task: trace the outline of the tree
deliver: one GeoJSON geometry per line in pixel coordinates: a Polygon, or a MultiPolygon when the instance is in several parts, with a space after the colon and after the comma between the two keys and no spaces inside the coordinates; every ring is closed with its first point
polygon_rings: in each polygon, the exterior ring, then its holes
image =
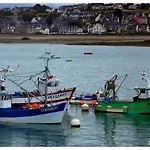
{"type": "Polygon", "coordinates": [[[50,25],[52,25],[53,21],[53,16],[51,15],[49,15],[46,20],[46,24],[49,26],[50,25]]]}
{"type": "Polygon", "coordinates": [[[121,22],[123,14],[121,9],[115,9],[113,13],[113,15],[118,17],[119,18],[119,22],[121,22]]]}
{"type": "Polygon", "coordinates": [[[54,11],[50,13],[49,12],[48,18],[47,16],[46,22],[48,26],[51,25],[52,25],[54,18],[59,17],[61,15],[55,11],[54,11]]]}
{"type": "Polygon", "coordinates": [[[42,13],[46,12],[46,9],[50,7],[49,6],[43,5],[42,6],[39,4],[35,4],[37,5],[33,6],[33,9],[40,13],[42,13]]]}
{"type": "Polygon", "coordinates": [[[80,19],[70,19],[68,22],[69,25],[74,26],[82,27],[83,25],[83,21],[80,19]]]}
{"type": "Polygon", "coordinates": [[[7,19],[12,18],[12,14],[13,16],[12,12],[6,11],[7,12],[3,11],[0,10],[0,19],[7,19]]]}
{"type": "Polygon", "coordinates": [[[55,26],[51,28],[51,32],[58,32],[58,28],[59,27],[55,26]]]}
{"type": "Polygon", "coordinates": [[[38,10],[42,7],[41,6],[40,4],[35,4],[37,5],[33,6],[33,9],[37,11],[38,10]]]}
{"type": "Polygon", "coordinates": [[[148,18],[148,25],[150,25],[150,18],[148,18]]]}
{"type": "Polygon", "coordinates": [[[141,7],[139,8],[144,9],[149,9],[150,5],[149,3],[141,3],[141,7]]]}
{"type": "Polygon", "coordinates": [[[22,20],[23,18],[24,22],[31,22],[31,21],[33,17],[34,16],[30,13],[26,13],[22,15],[22,20]]]}

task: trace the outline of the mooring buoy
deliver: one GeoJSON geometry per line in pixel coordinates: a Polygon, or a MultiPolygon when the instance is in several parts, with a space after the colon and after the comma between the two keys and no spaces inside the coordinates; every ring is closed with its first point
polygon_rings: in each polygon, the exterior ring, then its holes
{"type": "Polygon", "coordinates": [[[85,104],[84,104],[81,106],[83,112],[84,111],[88,111],[89,109],[89,105],[85,104]]]}
{"type": "Polygon", "coordinates": [[[74,118],[71,122],[71,126],[74,127],[80,127],[80,123],[79,119],[74,118]]]}

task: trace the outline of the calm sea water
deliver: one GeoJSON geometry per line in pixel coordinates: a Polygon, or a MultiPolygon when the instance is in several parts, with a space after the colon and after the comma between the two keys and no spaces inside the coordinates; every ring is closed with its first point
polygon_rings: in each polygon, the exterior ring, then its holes
{"type": "MultiPolygon", "coordinates": [[[[109,79],[116,74],[120,76],[128,74],[128,77],[125,81],[118,94],[119,99],[131,99],[134,94],[133,88],[139,85],[140,81],[140,73],[145,70],[149,76],[150,74],[150,68],[149,64],[150,56],[150,49],[145,47],[98,46],[74,46],[60,45],[38,44],[0,44],[0,68],[3,68],[9,65],[11,69],[13,69],[15,74],[27,73],[27,75],[43,70],[44,62],[37,58],[47,51],[62,58],[58,60],[50,60],[49,64],[50,72],[60,80],[60,88],[67,88],[76,86],[77,88],[76,94],[87,93],[92,93],[103,87],[105,81],[109,79]],[[93,52],[93,55],[83,55],[84,52],[89,52],[93,52]],[[67,59],[72,59],[72,62],[66,62],[67,59]],[[17,67],[19,63],[19,69],[17,67]]],[[[65,114],[63,121],[61,125],[52,125],[6,124],[0,124],[0,146],[11,146],[9,147],[18,146],[42,146],[46,147],[55,146],[87,146],[91,147],[112,146],[148,146],[150,143],[150,116],[133,116],[123,115],[94,113],[94,111],[91,107],[89,112],[82,112],[79,106],[70,105],[65,114]],[[78,118],[81,124],[81,128],[71,128],[70,123],[73,118],[78,118]]],[[[10,83],[5,85],[10,91],[19,90],[10,83]]],[[[31,89],[33,85],[26,83],[24,87],[31,89]]],[[[24,75],[20,80],[27,79],[24,75]]],[[[15,80],[19,82],[19,79],[15,80]]]]}

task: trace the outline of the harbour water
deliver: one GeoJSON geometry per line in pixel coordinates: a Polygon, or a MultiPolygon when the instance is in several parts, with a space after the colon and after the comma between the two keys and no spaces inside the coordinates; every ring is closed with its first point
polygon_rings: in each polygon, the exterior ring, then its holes
{"type": "MultiPolygon", "coordinates": [[[[112,46],[84,46],[37,44],[0,44],[0,68],[3,68],[9,65],[13,69],[16,74],[23,73],[37,72],[43,69],[44,62],[37,58],[44,53],[49,52],[62,58],[49,61],[50,72],[60,80],[60,88],[67,88],[77,86],[77,93],[92,93],[102,88],[106,81],[116,74],[120,76],[128,74],[128,77],[125,81],[118,94],[119,99],[131,99],[134,95],[133,88],[139,85],[140,75],[142,71],[146,71],[149,76],[150,74],[150,68],[149,64],[150,52],[149,48],[144,47],[112,46]],[[94,55],[84,55],[84,52],[92,52],[94,55]],[[66,62],[69,58],[73,61],[66,62]]],[[[90,108],[89,112],[82,112],[80,106],[69,105],[61,125],[48,125],[12,124],[6,124],[0,123],[0,146],[8,147],[20,146],[24,147],[33,146],[42,146],[47,147],[54,146],[60,147],[68,146],[66,147],[77,146],[99,147],[106,146],[150,146],[150,116],[132,116],[124,115],[95,113],[93,108],[90,108]],[[77,118],[80,120],[81,128],[71,128],[70,122],[73,118],[77,118]]],[[[19,90],[10,83],[7,87],[10,91],[19,90]]],[[[33,85],[29,84],[25,84],[25,88],[32,88],[33,85]]]]}

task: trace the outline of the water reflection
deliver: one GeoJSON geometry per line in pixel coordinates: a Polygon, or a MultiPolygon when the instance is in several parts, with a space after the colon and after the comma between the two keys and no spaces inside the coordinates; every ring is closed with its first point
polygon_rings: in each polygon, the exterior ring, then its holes
{"type": "Polygon", "coordinates": [[[114,139],[115,135],[116,121],[116,120],[108,115],[104,114],[97,113],[95,114],[96,118],[96,119],[100,119],[103,121],[101,122],[103,125],[104,133],[103,137],[105,146],[109,147],[110,146],[116,146],[115,143],[114,139]]]}
{"type": "Polygon", "coordinates": [[[149,136],[150,130],[150,116],[148,115],[140,115],[136,116],[132,115],[134,116],[128,116],[128,119],[129,117],[132,121],[133,119],[134,133],[133,138],[137,140],[134,140],[133,146],[147,146],[145,147],[149,146],[148,143],[150,140],[150,134],[149,136]]]}
{"type": "Polygon", "coordinates": [[[1,138],[0,142],[0,146],[21,146],[30,147],[40,146],[44,147],[49,146],[65,146],[66,144],[66,140],[67,138],[62,127],[62,125],[51,125],[43,124],[45,125],[31,124],[0,124],[0,132],[2,136],[3,134],[3,138],[1,138]]]}
{"type": "Polygon", "coordinates": [[[131,115],[115,114],[107,113],[109,114],[96,113],[96,119],[100,119],[103,125],[104,130],[104,134],[105,146],[112,146],[110,147],[119,146],[148,146],[148,142],[150,139],[150,134],[149,136],[150,128],[150,116],[146,116],[136,115],[137,116],[131,115]]]}

